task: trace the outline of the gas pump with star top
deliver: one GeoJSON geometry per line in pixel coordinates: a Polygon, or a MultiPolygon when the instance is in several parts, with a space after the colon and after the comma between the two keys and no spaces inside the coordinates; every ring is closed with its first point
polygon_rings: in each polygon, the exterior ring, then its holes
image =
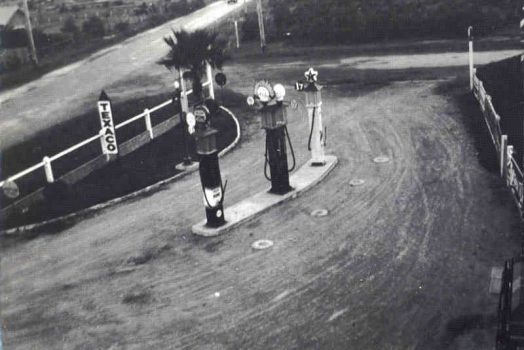
{"type": "Polygon", "coordinates": [[[311,153],[311,166],[321,166],[325,165],[325,150],[327,135],[327,131],[325,127],[323,129],[321,107],[322,106],[321,93],[322,85],[317,84],[318,72],[312,68],[310,68],[305,72],[306,82],[298,81],[295,86],[296,90],[305,92],[306,104],[308,115],[309,126],[308,149],[311,153]]]}
{"type": "Polygon", "coordinates": [[[253,96],[248,97],[248,104],[255,107],[261,114],[261,127],[266,130],[265,163],[264,170],[265,178],[272,182],[270,192],[277,194],[284,194],[292,190],[289,181],[289,172],[295,168],[296,163],[293,149],[287,128],[287,116],[286,109],[288,105],[284,103],[285,91],[284,86],[280,84],[272,85],[268,80],[262,80],[255,84],[253,96]],[[287,151],[286,143],[289,143],[291,154],[293,159],[291,168],[288,168],[287,151]],[[270,174],[268,176],[267,169],[269,165],[270,174]]]}
{"type": "Polygon", "coordinates": [[[217,140],[218,130],[214,129],[211,125],[212,116],[218,112],[219,106],[214,100],[206,100],[205,104],[194,107],[193,113],[187,113],[186,119],[189,133],[195,137],[196,145],[196,152],[200,157],[199,170],[207,223],[205,224],[210,227],[218,227],[225,224],[224,212],[223,207],[224,195],[227,183],[223,185],[221,177],[218,156],[217,140]]]}

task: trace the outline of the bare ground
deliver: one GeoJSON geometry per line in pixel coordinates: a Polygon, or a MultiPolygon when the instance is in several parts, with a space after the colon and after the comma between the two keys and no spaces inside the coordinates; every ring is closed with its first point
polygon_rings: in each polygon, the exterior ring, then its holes
{"type": "MultiPolygon", "coordinates": [[[[363,92],[344,91],[348,86],[324,90],[324,109],[329,151],[339,157],[339,165],[325,181],[301,197],[276,208],[224,236],[204,240],[191,235],[189,227],[203,217],[198,175],[189,176],[148,197],[110,208],[58,233],[6,240],[2,249],[1,300],[5,350],[16,349],[493,349],[497,297],[488,293],[490,270],[519,251],[519,219],[510,195],[496,174],[481,167],[471,131],[454,98],[441,92],[444,81],[414,80],[375,86],[363,92]],[[253,251],[250,246],[254,239],[272,239],[276,244],[266,251],[253,251]],[[310,212],[318,208],[329,209],[329,217],[311,218],[310,212]],[[388,164],[374,164],[371,159],[382,154],[392,158],[388,164]],[[350,187],[349,181],[359,178],[366,181],[362,187],[350,187]]],[[[223,177],[229,180],[226,206],[268,187],[263,175],[263,135],[252,122],[247,124],[244,144],[221,161],[223,177]]],[[[305,119],[293,112],[289,127],[301,165],[307,160],[305,119]]],[[[240,66],[237,75],[249,74],[240,66]]]]}

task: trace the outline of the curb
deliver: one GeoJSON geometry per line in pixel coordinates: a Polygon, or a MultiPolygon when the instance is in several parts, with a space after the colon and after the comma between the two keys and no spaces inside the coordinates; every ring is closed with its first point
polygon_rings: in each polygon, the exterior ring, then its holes
{"type": "MultiPolygon", "coordinates": [[[[21,226],[5,230],[0,230],[0,238],[5,235],[13,235],[27,232],[53,224],[59,223],[68,220],[73,219],[80,216],[84,216],[109,207],[114,205],[134,198],[146,193],[148,193],[158,189],[170,183],[196,171],[199,167],[194,167],[167,179],[162,180],[156,183],[121,197],[112,199],[103,203],[97,204],[79,211],[55,218],[33,224],[21,226]]],[[[236,116],[228,109],[226,107],[220,106],[220,108],[231,116],[236,125],[237,135],[234,141],[220,152],[217,156],[221,157],[229,152],[239,143],[241,135],[240,124],[236,116]]]]}

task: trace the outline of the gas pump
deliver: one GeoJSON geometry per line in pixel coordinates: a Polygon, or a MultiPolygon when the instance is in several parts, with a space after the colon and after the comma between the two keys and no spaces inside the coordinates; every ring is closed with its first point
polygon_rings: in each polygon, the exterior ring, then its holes
{"type": "Polygon", "coordinates": [[[312,166],[322,166],[326,164],[324,150],[326,145],[327,135],[327,131],[325,127],[323,130],[321,107],[322,106],[321,93],[322,85],[317,84],[318,72],[312,68],[310,68],[305,72],[306,82],[298,81],[295,86],[296,90],[305,92],[306,106],[308,113],[309,128],[308,149],[311,153],[312,158],[311,163],[312,166]]]}
{"type": "Polygon", "coordinates": [[[218,157],[218,151],[216,138],[218,131],[211,126],[211,121],[212,117],[218,110],[218,106],[214,100],[207,100],[204,105],[195,106],[193,113],[187,113],[186,119],[189,133],[194,135],[196,142],[196,151],[200,158],[199,167],[206,217],[207,221],[206,225],[212,227],[219,227],[225,223],[223,208],[224,195],[227,183],[223,186],[220,171],[218,157]]]}
{"type": "Polygon", "coordinates": [[[248,104],[252,106],[261,113],[261,127],[266,130],[265,160],[264,171],[264,175],[271,183],[270,193],[283,194],[293,190],[289,183],[289,172],[294,170],[296,163],[294,152],[287,128],[287,119],[286,106],[284,103],[284,99],[286,91],[283,85],[279,84],[272,86],[270,82],[263,80],[255,84],[253,96],[248,97],[248,104]],[[288,168],[287,151],[286,142],[288,142],[293,160],[291,168],[288,168]],[[267,174],[268,165],[271,173],[267,174]]]}

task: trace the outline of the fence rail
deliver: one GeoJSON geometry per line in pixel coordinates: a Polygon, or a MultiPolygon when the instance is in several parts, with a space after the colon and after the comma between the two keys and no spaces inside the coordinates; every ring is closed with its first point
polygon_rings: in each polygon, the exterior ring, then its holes
{"type": "Polygon", "coordinates": [[[514,147],[508,144],[508,136],[504,134],[500,125],[501,117],[496,111],[493,105],[491,96],[486,92],[483,81],[477,77],[477,71],[474,67],[474,57],[472,41],[470,36],[469,57],[470,86],[473,94],[477,100],[483,115],[489,133],[496,150],[500,168],[500,173],[512,193],[522,217],[524,213],[524,175],[515,156],[514,147]]]}
{"type": "MultiPolygon", "coordinates": [[[[44,156],[41,161],[18,173],[12,175],[0,182],[0,187],[2,187],[8,182],[13,182],[43,168],[48,183],[54,182],[52,166],[52,162],[68,155],[95,141],[100,140],[103,135],[99,132],[98,134],[90,137],[56,154],[49,156],[44,156]]],[[[149,139],[153,139],[155,135],[155,130],[158,136],[171,128],[177,125],[176,116],[169,119],[159,124],[153,126],[151,122],[151,113],[158,111],[173,103],[172,99],[150,108],[146,108],[143,112],[115,125],[115,129],[120,129],[134,122],[144,118],[145,126],[145,130],[149,135],[149,139]]],[[[214,91],[212,71],[211,67],[208,63],[206,71],[206,81],[201,85],[208,88],[209,97],[214,98],[214,91]]],[[[188,97],[194,91],[184,89],[185,84],[181,83],[182,90],[181,97],[181,102],[182,112],[188,112],[188,97]]],[[[138,142],[137,145],[130,145],[127,140],[124,144],[128,144],[128,148],[133,150],[144,144],[144,142],[138,142]]],[[[77,168],[62,176],[67,178],[71,174],[76,172],[77,168]]],[[[141,139],[143,132],[132,138],[133,139],[141,139]]],[[[92,162],[100,157],[100,155],[92,159],[85,164],[92,162]]],[[[179,79],[182,80],[182,72],[180,72],[179,79]]],[[[18,200],[15,204],[24,200],[24,198],[18,200]]],[[[102,154],[102,148],[99,153],[102,154]]]]}

